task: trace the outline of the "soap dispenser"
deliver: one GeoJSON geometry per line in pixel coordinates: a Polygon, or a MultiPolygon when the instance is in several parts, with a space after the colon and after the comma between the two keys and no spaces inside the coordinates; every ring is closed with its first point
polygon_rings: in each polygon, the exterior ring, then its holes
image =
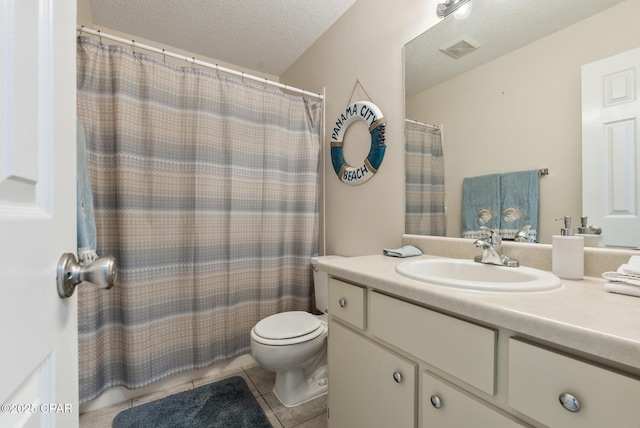
{"type": "Polygon", "coordinates": [[[560,231],[560,235],[552,235],[552,272],[562,279],[579,280],[583,279],[584,273],[584,238],[580,236],[571,236],[571,216],[565,216],[555,221],[564,220],[564,226],[560,231]]]}
{"type": "Polygon", "coordinates": [[[597,226],[588,226],[588,217],[584,215],[581,219],[581,226],[577,230],[577,236],[583,236],[584,240],[585,247],[600,247],[600,237],[601,229],[597,226]]]}

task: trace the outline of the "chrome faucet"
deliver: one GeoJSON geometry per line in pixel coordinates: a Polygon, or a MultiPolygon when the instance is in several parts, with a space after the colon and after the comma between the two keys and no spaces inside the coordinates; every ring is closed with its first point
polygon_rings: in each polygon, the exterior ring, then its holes
{"type": "Polygon", "coordinates": [[[535,240],[531,235],[531,229],[532,225],[528,224],[519,229],[516,233],[514,237],[514,241],[519,242],[535,242],[535,240]]]}
{"type": "Polygon", "coordinates": [[[474,261],[487,264],[491,264],[500,266],[515,267],[519,266],[519,262],[502,254],[501,250],[502,246],[502,240],[498,233],[489,228],[482,226],[481,230],[485,231],[488,235],[487,239],[479,239],[474,242],[474,245],[479,248],[482,248],[483,252],[482,256],[475,256],[474,261]]]}

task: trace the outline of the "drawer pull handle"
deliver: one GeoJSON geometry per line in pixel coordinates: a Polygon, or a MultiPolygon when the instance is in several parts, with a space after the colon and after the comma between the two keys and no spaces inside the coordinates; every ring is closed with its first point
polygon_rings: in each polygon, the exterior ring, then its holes
{"type": "Polygon", "coordinates": [[[431,403],[434,408],[436,409],[440,409],[442,406],[442,401],[440,397],[436,395],[432,395],[430,398],[431,403]]]}
{"type": "Polygon", "coordinates": [[[338,301],[339,306],[342,308],[344,308],[345,307],[347,303],[345,299],[344,298],[340,298],[338,301]]]}
{"type": "Polygon", "coordinates": [[[403,379],[403,377],[401,373],[397,371],[396,370],[393,374],[393,378],[396,383],[401,383],[403,379]]]}
{"type": "Polygon", "coordinates": [[[559,395],[559,400],[562,406],[567,410],[571,412],[577,412],[581,409],[580,404],[577,398],[571,394],[565,392],[559,395]]]}

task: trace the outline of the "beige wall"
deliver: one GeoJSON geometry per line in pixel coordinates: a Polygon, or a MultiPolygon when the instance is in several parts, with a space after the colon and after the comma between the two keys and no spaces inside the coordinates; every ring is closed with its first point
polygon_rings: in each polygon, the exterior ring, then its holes
{"type": "Polygon", "coordinates": [[[551,234],[558,234],[560,223],[553,220],[564,215],[572,215],[574,227],[578,227],[582,204],[581,131],[581,65],[637,47],[640,43],[640,1],[629,0],[624,3],[455,78],[407,100],[407,117],[428,123],[443,124],[447,215],[447,236],[461,237],[461,190],[463,177],[490,173],[542,168],[549,168],[551,174],[540,179],[541,203],[540,226],[541,242],[551,243],[551,234]]]}
{"type": "MultiPolygon", "coordinates": [[[[328,148],[332,126],[348,104],[356,81],[360,82],[365,89],[356,88],[352,101],[371,99],[381,110],[385,117],[387,125],[385,157],[376,175],[364,184],[353,186],[340,182],[333,170],[328,149],[324,155],[325,165],[323,169],[326,187],[325,223],[326,227],[326,254],[355,255],[380,253],[383,248],[395,248],[401,245],[401,238],[404,231],[404,124],[403,45],[438,21],[435,14],[436,0],[359,0],[309,49],[280,77],[282,82],[315,91],[326,89],[326,119],[324,148],[328,148]]],[[[353,166],[361,165],[369,150],[369,136],[361,123],[353,123],[346,132],[344,152],[346,161],[353,166]]]]}

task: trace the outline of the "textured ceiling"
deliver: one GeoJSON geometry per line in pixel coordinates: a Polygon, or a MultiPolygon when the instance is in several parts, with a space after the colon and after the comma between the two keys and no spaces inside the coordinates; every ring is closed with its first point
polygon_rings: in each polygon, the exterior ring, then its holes
{"type": "Polygon", "coordinates": [[[177,48],[224,62],[275,76],[279,76],[335,22],[356,0],[140,0],[90,0],[95,24],[177,48]]]}
{"type": "Polygon", "coordinates": [[[453,16],[448,17],[419,36],[405,46],[405,89],[407,98],[464,72],[568,26],[619,3],[624,0],[472,0],[472,13],[465,20],[458,20],[453,16]],[[439,49],[457,40],[462,36],[480,45],[478,49],[457,60],[439,50],[439,49]]]}

